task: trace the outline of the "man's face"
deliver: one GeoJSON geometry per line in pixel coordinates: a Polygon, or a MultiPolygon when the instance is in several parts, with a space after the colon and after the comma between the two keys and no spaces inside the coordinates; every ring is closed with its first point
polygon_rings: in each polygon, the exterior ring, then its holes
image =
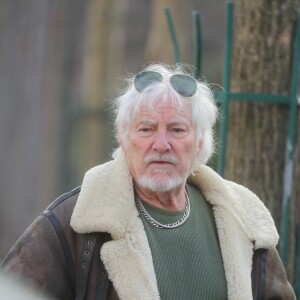
{"type": "Polygon", "coordinates": [[[135,183],[141,188],[145,188],[154,192],[164,192],[172,190],[184,185],[200,148],[200,143],[196,143],[196,134],[194,125],[192,123],[192,118],[191,105],[187,105],[180,111],[173,105],[171,101],[168,101],[164,104],[157,104],[154,110],[149,111],[146,107],[142,107],[135,117],[129,130],[127,142],[121,141],[122,147],[126,155],[128,164],[135,183]]]}

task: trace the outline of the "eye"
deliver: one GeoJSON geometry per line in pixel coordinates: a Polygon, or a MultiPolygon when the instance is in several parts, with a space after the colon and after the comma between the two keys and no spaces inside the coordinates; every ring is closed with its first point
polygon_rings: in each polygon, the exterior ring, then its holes
{"type": "Polygon", "coordinates": [[[152,129],[148,127],[143,127],[145,128],[140,128],[139,131],[142,132],[148,132],[152,129]]]}
{"type": "Polygon", "coordinates": [[[185,129],[181,128],[173,128],[173,131],[177,133],[180,133],[185,132],[185,129]]]}
{"type": "Polygon", "coordinates": [[[148,126],[140,126],[142,127],[138,128],[138,132],[139,136],[143,137],[147,137],[151,135],[153,131],[153,128],[148,126]]]}
{"type": "Polygon", "coordinates": [[[184,127],[179,126],[181,127],[175,126],[177,127],[172,127],[171,126],[170,131],[173,137],[178,138],[182,138],[186,136],[187,132],[187,128],[183,126],[184,127]]]}
{"type": "Polygon", "coordinates": [[[187,130],[185,127],[172,127],[171,129],[171,133],[172,132],[176,134],[182,134],[188,131],[187,130]]]}

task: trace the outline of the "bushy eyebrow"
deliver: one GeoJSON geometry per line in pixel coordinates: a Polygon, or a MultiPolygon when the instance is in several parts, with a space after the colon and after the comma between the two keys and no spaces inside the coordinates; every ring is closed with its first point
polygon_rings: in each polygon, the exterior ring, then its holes
{"type": "Polygon", "coordinates": [[[178,120],[175,121],[172,121],[168,123],[167,122],[167,126],[171,127],[174,126],[182,126],[182,125],[186,127],[190,127],[192,125],[188,123],[190,122],[186,122],[185,120],[176,121],[178,120]]]}
{"type": "Polygon", "coordinates": [[[157,122],[153,122],[148,120],[143,120],[136,125],[140,125],[153,126],[157,125],[157,122]]]}
{"type": "MultiPolygon", "coordinates": [[[[190,123],[184,120],[173,120],[175,121],[171,121],[166,124],[167,127],[180,126],[191,127],[191,124],[188,124],[190,123]]],[[[136,125],[138,126],[142,125],[147,126],[157,126],[157,124],[159,123],[148,120],[143,120],[136,125]]]]}

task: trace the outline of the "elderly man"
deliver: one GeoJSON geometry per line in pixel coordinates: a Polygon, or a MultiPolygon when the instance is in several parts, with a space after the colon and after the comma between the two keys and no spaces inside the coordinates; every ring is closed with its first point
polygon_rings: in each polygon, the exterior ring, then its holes
{"type": "Polygon", "coordinates": [[[275,248],[278,241],[278,235],[269,212],[258,198],[244,187],[225,180],[205,165],[213,150],[213,128],[217,113],[211,91],[205,83],[197,81],[179,69],[160,65],[151,65],[133,78],[128,80],[128,89],[116,100],[116,133],[120,148],[115,151],[113,160],[103,165],[97,166],[87,172],[81,187],[55,200],[28,229],[16,244],[3,262],[3,270],[14,272],[31,284],[58,299],[173,299],[285,299],[296,299],[275,248]]]}

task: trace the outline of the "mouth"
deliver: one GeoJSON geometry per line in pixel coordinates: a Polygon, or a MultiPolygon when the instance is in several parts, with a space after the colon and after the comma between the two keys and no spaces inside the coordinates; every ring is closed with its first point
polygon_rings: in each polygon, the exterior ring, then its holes
{"type": "Polygon", "coordinates": [[[173,156],[169,156],[165,155],[165,157],[161,156],[161,157],[150,156],[145,158],[144,162],[146,166],[174,166],[178,165],[179,162],[177,158],[173,156]]]}
{"type": "Polygon", "coordinates": [[[174,165],[174,163],[167,161],[152,161],[148,164],[151,165],[158,165],[162,166],[167,165],[174,165]]]}

